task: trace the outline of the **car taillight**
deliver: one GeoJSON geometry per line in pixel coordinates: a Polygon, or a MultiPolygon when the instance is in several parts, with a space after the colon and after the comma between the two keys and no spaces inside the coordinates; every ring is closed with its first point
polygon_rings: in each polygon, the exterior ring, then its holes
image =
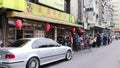
{"type": "Polygon", "coordinates": [[[10,59],[16,58],[15,57],[15,55],[13,54],[6,54],[5,58],[10,59]]]}

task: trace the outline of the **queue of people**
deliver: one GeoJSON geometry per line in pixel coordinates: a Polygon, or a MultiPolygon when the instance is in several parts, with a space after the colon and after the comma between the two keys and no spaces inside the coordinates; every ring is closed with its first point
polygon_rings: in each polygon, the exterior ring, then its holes
{"type": "Polygon", "coordinates": [[[72,34],[70,34],[63,36],[64,35],[59,35],[57,41],[59,43],[63,45],[71,47],[74,51],[77,51],[85,49],[89,49],[91,52],[91,48],[96,47],[104,46],[109,45],[111,41],[110,36],[109,36],[106,34],[96,34],[94,37],[91,35],[84,36],[84,39],[83,36],[84,35],[80,35],[76,33],[72,34]]]}

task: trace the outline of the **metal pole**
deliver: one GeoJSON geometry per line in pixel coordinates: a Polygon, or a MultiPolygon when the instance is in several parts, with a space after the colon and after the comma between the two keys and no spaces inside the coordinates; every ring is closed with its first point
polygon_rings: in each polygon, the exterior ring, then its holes
{"type": "Polygon", "coordinates": [[[2,33],[2,43],[1,47],[5,46],[6,44],[6,11],[8,11],[4,8],[3,7],[0,11],[1,19],[2,27],[2,31],[1,29],[2,33]]]}
{"type": "Polygon", "coordinates": [[[57,41],[57,27],[55,25],[54,30],[54,40],[57,41]]]}
{"type": "Polygon", "coordinates": [[[5,42],[6,34],[6,25],[5,20],[5,16],[2,16],[2,36],[3,34],[2,39],[3,45],[1,45],[1,47],[5,46],[5,42]]]}

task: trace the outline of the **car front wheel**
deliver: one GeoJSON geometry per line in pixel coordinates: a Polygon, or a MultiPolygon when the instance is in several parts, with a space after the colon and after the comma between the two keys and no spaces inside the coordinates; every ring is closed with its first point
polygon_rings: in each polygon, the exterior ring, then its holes
{"type": "Polygon", "coordinates": [[[66,60],[71,60],[72,58],[72,53],[69,49],[69,51],[67,51],[65,58],[66,56],[66,60]]]}
{"type": "Polygon", "coordinates": [[[40,64],[39,65],[39,60],[36,58],[34,57],[30,59],[27,64],[26,68],[39,68],[40,64]]]}

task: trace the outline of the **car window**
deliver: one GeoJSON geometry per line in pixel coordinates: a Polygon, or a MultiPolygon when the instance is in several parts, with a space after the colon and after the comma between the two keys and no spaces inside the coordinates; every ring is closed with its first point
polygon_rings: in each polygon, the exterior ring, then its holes
{"type": "Polygon", "coordinates": [[[43,45],[39,46],[39,48],[43,48],[54,47],[58,47],[58,45],[51,44],[53,45],[43,45]]]}
{"type": "Polygon", "coordinates": [[[26,43],[30,41],[31,40],[25,39],[23,40],[18,40],[8,45],[7,47],[21,47],[25,45],[26,43]]]}
{"type": "Polygon", "coordinates": [[[39,46],[39,48],[46,48],[50,46],[48,45],[43,45],[39,46]]]}
{"type": "Polygon", "coordinates": [[[52,44],[50,45],[48,46],[50,47],[57,47],[53,44],[52,44]]]}
{"type": "Polygon", "coordinates": [[[57,42],[51,39],[47,39],[46,41],[49,46],[51,47],[55,47],[60,44],[57,43],[57,42]]]}
{"type": "Polygon", "coordinates": [[[43,48],[48,47],[55,47],[59,44],[53,40],[49,39],[38,39],[34,41],[32,45],[32,48],[42,48],[45,47],[43,48]]]}
{"type": "Polygon", "coordinates": [[[42,45],[39,44],[39,40],[35,40],[32,45],[33,50],[34,48],[38,48],[42,45]]]}
{"type": "Polygon", "coordinates": [[[51,44],[53,45],[49,45],[49,47],[60,47],[62,45],[58,44],[51,44]]]}

